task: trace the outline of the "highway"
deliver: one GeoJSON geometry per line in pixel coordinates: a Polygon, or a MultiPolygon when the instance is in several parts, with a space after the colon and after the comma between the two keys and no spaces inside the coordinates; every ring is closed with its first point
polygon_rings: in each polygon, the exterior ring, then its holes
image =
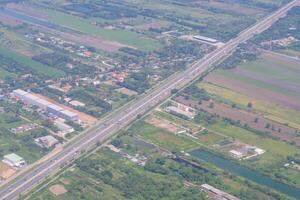
{"type": "Polygon", "coordinates": [[[92,149],[97,142],[101,142],[117,133],[118,131],[127,126],[135,120],[138,115],[145,113],[159,103],[167,99],[171,94],[171,90],[177,88],[177,89],[181,88],[197,78],[212,68],[212,66],[227,56],[240,44],[247,41],[255,35],[264,31],[280,18],[285,16],[286,12],[298,4],[300,0],[294,0],[262,20],[241,33],[235,38],[226,43],[222,48],[217,49],[203,57],[202,59],[190,65],[186,70],[181,73],[175,74],[167,79],[154,89],[146,94],[122,111],[93,129],[75,142],[65,147],[65,149],[50,160],[46,161],[35,168],[29,171],[17,179],[6,185],[0,190],[0,198],[3,200],[11,200],[18,199],[20,195],[28,191],[41,182],[48,176],[59,170],[60,167],[70,162],[75,158],[78,157],[81,151],[92,149]]]}

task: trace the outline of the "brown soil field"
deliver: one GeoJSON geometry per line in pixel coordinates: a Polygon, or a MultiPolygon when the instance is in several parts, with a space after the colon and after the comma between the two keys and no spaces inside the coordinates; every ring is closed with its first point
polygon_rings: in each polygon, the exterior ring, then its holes
{"type": "Polygon", "coordinates": [[[208,101],[204,101],[200,104],[194,100],[187,100],[183,97],[175,97],[175,101],[199,110],[203,110],[212,114],[215,114],[222,118],[228,118],[235,121],[239,120],[241,125],[247,124],[251,129],[257,130],[261,132],[268,133],[272,136],[281,140],[288,142],[295,142],[297,146],[300,146],[300,137],[297,137],[295,134],[296,129],[291,128],[282,124],[277,123],[264,118],[264,117],[258,115],[251,112],[244,111],[236,108],[232,108],[232,107],[225,104],[219,103],[212,100],[208,101]],[[209,106],[212,102],[214,106],[211,108],[209,106]],[[270,124],[268,129],[266,128],[266,124],[270,124]],[[257,122],[254,121],[257,117],[257,122]]]}
{"type": "Polygon", "coordinates": [[[172,123],[166,120],[156,118],[152,116],[147,118],[146,117],[145,122],[154,126],[158,128],[161,128],[173,133],[176,133],[182,130],[172,123]]]}
{"type": "Polygon", "coordinates": [[[122,88],[124,87],[117,89],[116,90],[116,91],[129,96],[133,96],[139,94],[137,92],[130,90],[126,88],[122,88]]]}
{"type": "Polygon", "coordinates": [[[22,13],[27,14],[34,17],[41,19],[47,19],[49,18],[48,15],[44,13],[39,11],[34,8],[24,4],[20,4],[10,3],[6,5],[6,8],[14,10],[22,13]]]}
{"type": "Polygon", "coordinates": [[[0,177],[4,179],[7,179],[12,176],[16,173],[16,170],[15,170],[8,165],[2,162],[0,162],[0,177]]]}
{"type": "Polygon", "coordinates": [[[17,26],[23,24],[21,21],[16,19],[0,13],[0,19],[1,23],[3,23],[5,25],[13,26],[17,26]]]}
{"type": "Polygon", "coordinates": [[[57,185],[59,184],[55,185],[54,185],[49,188],[49,191],[55,195],[56,196],[58,196],[66,193],[67,191],[63,185],[57,185]]]}
{"type": "Polygon", "coordinates": [[[96,118],[86,114],[78,111],[72,108],[62,104],[58,103],[55,101],[49,98],[39,94],[34,94],[34,95],[39,97],[40,98],[48,101],[52,103],[65,109],[78,114],[80,120],[86,124],[89,125],[91,125],[97,121],[97,119],[96,118]]]}
{"type": "Polygon", "coordinates": [[[215,74],[209,74],[205,79],[205,81],[233,90],[237,92],[249,95],[261,100],[272,102],[278,105],[280,105],[288,108],[293,109],[300,111],[300,99],[272,91],[262,88],[257,87],[253,85],[246,84],[239,81],[227,78],[221,75],[215,74]]]}

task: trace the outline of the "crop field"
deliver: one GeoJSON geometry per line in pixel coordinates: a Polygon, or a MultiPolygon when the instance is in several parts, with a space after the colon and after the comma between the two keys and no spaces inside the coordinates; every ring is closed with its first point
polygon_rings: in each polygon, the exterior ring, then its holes
{"type": "Polygon", "coordinates": [[[13,52],[8,49],[0,48],[0,54],[5,57],[10,58],[21,64],[22,64],[26,65],[26,67],[30,68],[40,74],[56,77],[60,77],[64,75],[64,72],[60,70],[53,68],[49,66],[44,65],[29,58],[13,52]]]}
{"type": "Polygon", "coordinates": [[[291,109],[300,111],[300,107],[299,103],[300,99],[300,82],[299,78],[300,74],[300,61],[295,60],[282,56],[271,54],[263,54],[263,56],[256,61],[245,63],[232,70],[220,70],[212,74],[205,78],[205,81],[233,90],[240,93],[249,95],[261,100],[266,101],[291,109]]]}
{"type": "Polygon", "coordinates": [[[229,104],[233,104],[235,103],[241,106],[246,108],[247,105],[250,101],[253,105],[253,109],[259,113],[261,113],[268,119],[273,120],[279,123],[286,124],[293,128],[300,129],[300,113],[297,111],[283,107],[267,101],[259,100],[248,94],[244,94],[219,86],[208,83],[201,83],[199,87],[203,88],[211,94],[217,99],[221,100],[229,104]]]}

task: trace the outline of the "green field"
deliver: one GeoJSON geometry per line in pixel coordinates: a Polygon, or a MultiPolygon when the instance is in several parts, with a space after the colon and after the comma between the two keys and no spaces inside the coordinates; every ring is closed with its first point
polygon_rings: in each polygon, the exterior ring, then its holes
{"type": "Polygon", "coordinates": [[[47,66],[33,60],[29,58],[16,53],[8,49],[0,48],[0,54],[5,57],[10,58],[23,65],[29,68],[30,68],[40,74],[46,75],[47,76],[60,77],[65,75],[65,73],[63,71],[47,66]]]}
{"type": "Polygon", "coordinates": [[[184,151],[192,149],[198,147],[199,145],[195,142],[184,137],[176,136],[175,134],[159,128],[157,128],[149,124],[142,122],[138,122],[132,126],[128,131],[128,132],[133,133],[139,135],[143,138],[169,150],[182,150],[184,151]]]}
{"type": "Polygon", "coordinates": [[[156,50],[162,47],[162,44],[158,41],[145,37],[137,33],[119,29],[111,30],[97,27],[93,25],[87,20],[71,15],[56,11],[48,10],[48,14],[50,17],[50,21],[57,24],[77,30],[84,33],[90,34],[101,37],[108,40],[115,41],[119,42],[123,44],[135,47],[141,50],[147,51],[151,51],[156,50]]]}

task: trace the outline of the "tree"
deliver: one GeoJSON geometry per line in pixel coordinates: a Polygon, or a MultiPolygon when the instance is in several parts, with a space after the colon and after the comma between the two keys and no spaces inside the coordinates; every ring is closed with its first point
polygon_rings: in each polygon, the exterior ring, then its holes
{"type": "Polygon", "coordinates": [[[248,108],[252,108],[253,106],[251,102],[250,101],[247,105],[248,108]]]}
{"type": "Polygon", "coordinates": [[[171,90],[171,94],[176,94],[178,91],[179,90],[175,88],[171,90]]]}

